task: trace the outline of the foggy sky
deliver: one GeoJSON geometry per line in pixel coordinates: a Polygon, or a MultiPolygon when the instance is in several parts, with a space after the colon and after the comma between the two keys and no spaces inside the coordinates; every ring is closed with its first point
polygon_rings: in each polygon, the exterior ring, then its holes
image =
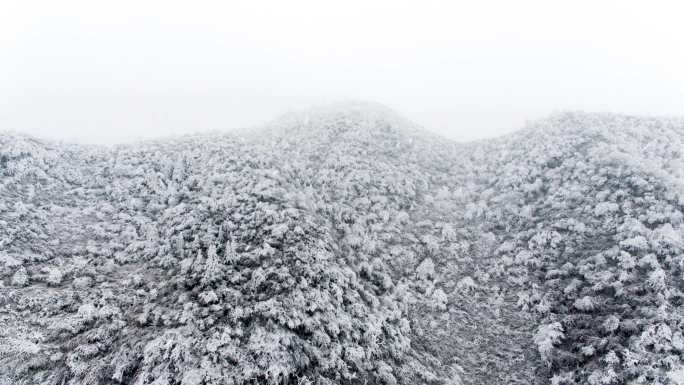
{"type": "Polygon", "coordinates": [[[475,2],[437,1],[200,1],[27,1],[0,2],[0,129],[83,143],[117,143],[158,136],[259,125],[291,110],[348,99],[381,102],[430,130],[461,141],[496,136],[520,127],[527,121],[561,110],[609,111],[636,114],[684,115],[684,23],[680,20],[684,8],[673,1],[479,1],[475,2]]]}

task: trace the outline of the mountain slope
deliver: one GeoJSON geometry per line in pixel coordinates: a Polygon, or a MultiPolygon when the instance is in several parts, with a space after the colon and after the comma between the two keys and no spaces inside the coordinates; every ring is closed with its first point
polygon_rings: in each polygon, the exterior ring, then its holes
{"type": "Polygon", "coordinates": [[[499,155],[484,173],[490,174],[489,197],[478,204],[497,214],[483,220],[495,227],[505,223],[506,228],[498,231],[501,243],[492,270],[521,286],[520,303],[538,313],[542,324],[536,337],[542,357],[548,364],[556,383],[668,383],[681,368],[682,336],[682,235],[682,175],[681,168],[684,134],[682,122],[596,114],[563,114],[551,118],[515,136],[484,145],[485,151],[499,155]]]}
{"type": "Polygon", "coordinates": [[[558,114],[503,138],[460,145],[429,134],[383,107],[358,103],[317,109],[285,116],[255,133],[202,135],[109,148],[60,146],[21,136],[0,135],[0,298],[1,314],[0,382],[62,384],[129,383],[133,384],[306,383],[466,384],[535,383],[675,383],[681,370],[682,338],[682,148],[684,134],[682,121],[580,113],[558,114]]]}

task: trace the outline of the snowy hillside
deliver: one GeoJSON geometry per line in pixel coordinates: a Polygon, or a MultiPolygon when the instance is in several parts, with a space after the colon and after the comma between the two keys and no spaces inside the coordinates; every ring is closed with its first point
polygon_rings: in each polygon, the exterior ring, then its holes
{"type": "Polygon", "coordinates": [[[12,134],[0,134],[0,385],[9,384],[445,384],[684,384],[684,121],[603,114],[567,113],[554,115],[503,138],[460,144],[432,135],[381,106],[355,103],[290,114],[255,132],[196,135],[114,147],[61,145],[12,134]]]}

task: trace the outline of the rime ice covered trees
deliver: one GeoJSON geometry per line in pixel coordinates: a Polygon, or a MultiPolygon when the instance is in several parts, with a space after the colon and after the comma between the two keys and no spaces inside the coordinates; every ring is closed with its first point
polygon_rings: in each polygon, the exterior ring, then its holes
{"type": "Polygon", "coordinates": [[[683,122],[598,114],[558,114],[504,138],[460,145],[430,135],[382,108],[354,105],[285,117],[258,133],[212,134],[145,142],[108,149],[61,145],[10,135],[0,137],[0,383],[25,384],[316,384],[469,384],[528,383],[577,384],[675,384],[682,379],[683,325],[682,154],[683,122]]]}

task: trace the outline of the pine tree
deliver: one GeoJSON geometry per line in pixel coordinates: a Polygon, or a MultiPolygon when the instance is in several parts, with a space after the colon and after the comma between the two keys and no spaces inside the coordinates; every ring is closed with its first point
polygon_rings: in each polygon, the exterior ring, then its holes
{"type": "Polygon", "coordinates": [[[201,279],[201,284],[204,286],[208,286],[222,279],[224,275],[224,273],[222,269],[222,265],[219,260],[216,249],[216,245],[210,245],[208,250],[206,259],[204,263],[204,273],[201,279]]]}

